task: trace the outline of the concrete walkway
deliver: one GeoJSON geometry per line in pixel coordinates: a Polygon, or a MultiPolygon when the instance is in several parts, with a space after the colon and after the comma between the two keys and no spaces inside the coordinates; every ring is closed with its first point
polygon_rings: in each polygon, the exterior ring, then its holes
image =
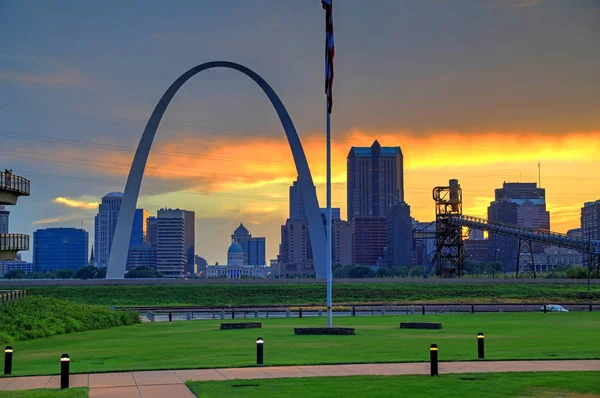
{"type": "MultiPolygon", "coordinates": [[[[183,370],[110,373],[71,375],[70,387],[90,387],[89,398],[156,398],[169,397],[194,398],[194,396],[184,384],[186,380],[200,381],[213,380],[332,376],[377,375],[416,375],[429,374],[429,363],[387,363],[383,364],[362,364],[266,367],[183,370]]],[[[508,372],[535,371],[600,371],[600,360],[557,360],[555,361],[492,361],[470,362],[439,362],[439,373],[508,372]]],[[[34,377],[0,378],[0,390],[20,390],[40,388],[59,388],[59,376],[36,376],[34,377]]]]}

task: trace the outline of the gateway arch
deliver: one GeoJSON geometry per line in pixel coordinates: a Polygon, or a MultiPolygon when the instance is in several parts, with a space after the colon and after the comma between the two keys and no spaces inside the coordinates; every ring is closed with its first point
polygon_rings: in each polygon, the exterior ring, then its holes
{"type": "Polygon", "coordinates": [[[308,163],[297,132],[289,115],[283,104],[275,92],[265,80],[252,70],[240,64],[224,61],[215,61],[202,64],[192,68],[179,77],[166,91],[156,106],[146,126],[136,151],[127,181],[119,213],[107,268],[106,279],[120,279],[124,278],[134,215],[144,171],[155,134],[163,116],[170,102],[181,87],[192,77],[205,70],[215,68],[227,68],[239,71],[252,79],[264,92],[271,102],[281,122],[290,146],[298,175],[298,182],[302,191],[303,198],[305,205],[317,278],[325,278],[326,238],[315,190],[313,188],[313,182],[308,163]]]}

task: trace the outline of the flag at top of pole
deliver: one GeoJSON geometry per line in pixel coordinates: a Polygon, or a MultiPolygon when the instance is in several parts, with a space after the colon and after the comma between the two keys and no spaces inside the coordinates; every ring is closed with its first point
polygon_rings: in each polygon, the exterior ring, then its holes
{"type": "Polygon", "coordinates": [[[325,60],[325,90],[327,97],[327,108],[329,114],[332,110],[332,90],[334,75],[333,60],[335,51],[334,50],[333,20],[332,13],[332,0],[322,0],[322,6],[326,11],[326,37],[325,60]]]}

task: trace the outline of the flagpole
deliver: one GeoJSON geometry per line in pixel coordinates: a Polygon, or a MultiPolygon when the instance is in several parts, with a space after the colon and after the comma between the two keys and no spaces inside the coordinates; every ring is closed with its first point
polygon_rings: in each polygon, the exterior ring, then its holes
{"type": "Polygon", "coordinates": [[[327,174],[326,178],[327,180],[326,184],[327,218],[327,231],[326,235],[327,243],[326,255],[327,289],[327,326],[332,328],[332,248],[332,220],[331,197],[331,127],[330,119],[331,115],[327,109],[326,114],[326,150],[327,174]]]}

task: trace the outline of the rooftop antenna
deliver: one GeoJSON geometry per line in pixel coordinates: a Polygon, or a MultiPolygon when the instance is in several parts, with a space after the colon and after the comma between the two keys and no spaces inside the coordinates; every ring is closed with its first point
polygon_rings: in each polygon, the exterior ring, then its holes
{"type": "Polygon", "coordinates": [[[538,187],[541,188],[541,164],[539,160],[538,163],[538,187]]]}

